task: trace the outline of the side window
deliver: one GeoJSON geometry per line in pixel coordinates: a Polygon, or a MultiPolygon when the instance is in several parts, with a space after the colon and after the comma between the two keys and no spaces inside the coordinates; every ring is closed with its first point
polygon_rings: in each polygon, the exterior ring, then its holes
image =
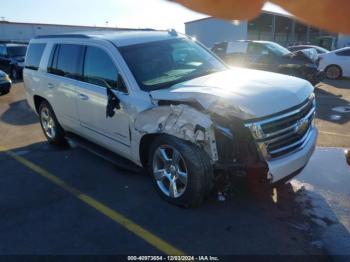
{"type": "Polygon", "coordinates": [[[82,45],[70,44],[58,44],[53,48],[48,69],[48,72],[54,74],[74,79],[81,79],[82,71],[82,66],[81,66],[83,51],[84,49],[82,45]]]}
{"type": "Polygon", "coordinates": [[[99,48],[90,46],[86,48],[84,67],[84,71],[83,73],[84,77],[84,81],[92,84],[108,88],[116,89],[123,92],[127,92],[125,85],[122,83],[122,79],[118,79],[118,70],[110,57],[106,52],[99,48]]]}
{"type": "Polygon", "coordinates": [[[25,68],[34,70],[38,70],[43,53],[46,46],[46,44],[31,44],[28,49],[25,62],[25,68]]]}
{"type": "Polygon", "coordinates": [[[255,56],[269,55],[269,51],[264,45],[255,43],[250,43],[248,46],[248,55],[255,56]]]}
{"type": "Polygon", "coordinates": [[[344,50],[336,53],[336,55],[341,56],[350,56],[350,49],[346,49],[348,50],[344,50]]]}

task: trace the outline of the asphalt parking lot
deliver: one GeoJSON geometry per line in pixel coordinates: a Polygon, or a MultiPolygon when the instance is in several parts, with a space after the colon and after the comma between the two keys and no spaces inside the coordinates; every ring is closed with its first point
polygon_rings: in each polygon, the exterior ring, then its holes
{"type": "MultiPolygon", "coordinates": [[[[271,198],[269,194],[256,196],[235,190],[225,202],[219,202],[213,194],[202,207],[195,209],[182,209],[168,204],[159,198],[153,189],[151,181],[146,174],[127,172],[84,150],[73,145],[61,149],[49,145],[44,138],[35,114],[29,110],[25,100],[23,83],[16,83],[9,95],[0,97],[0,214],[0,254],[61,254],[100,254],[151,255],[160,254],[223,255],[227,254],[274,255],[288,254],[299,255],[327,255],[327,249],[318,244],[317,231],[318,224],[311,223],[305,229],[305,221],[310,219],[303,210],[305,206],[300,205],[300,192],[295,190],[292,184],[288,184],[278,190],[278,200],[271,198]]],[[[318,107],[318,115],[317,124],[320,129],[318,145],[322,147],[333,147],[350,148],[350,114],[346,110],[350,103],[350,80],[340,80],[320,84],[316,91],[318,107]]],[[[314,257],[318,260],[326,260],[328,257],[314,257]]]]}

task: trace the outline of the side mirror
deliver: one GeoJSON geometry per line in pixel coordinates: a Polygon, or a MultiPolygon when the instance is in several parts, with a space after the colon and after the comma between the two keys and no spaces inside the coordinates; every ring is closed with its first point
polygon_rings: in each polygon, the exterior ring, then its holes
{"type": "Polygon", "coordinates": [[[119,99],[113,92],[110,88],[106,88],[107,96],[108,100],[106,108],[106,118],[112,118],[115,114],[115,110],[119,110],[120,108],[120,101],[119,99]]]}
{"type": "Polygon", "coordinates": [[[116,85],[117,90],[124,93],[128,93],[126,86],[121,75],[118,72],[117,87],[116,85]]]}

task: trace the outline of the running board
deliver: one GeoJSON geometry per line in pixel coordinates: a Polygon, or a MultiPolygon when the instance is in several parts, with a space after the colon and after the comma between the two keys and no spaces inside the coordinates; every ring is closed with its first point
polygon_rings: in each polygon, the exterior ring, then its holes
{"type": "Polygon", "coordinates": [[[96,144],[82,137],[72,133],[66,133],[66,138],[73,143],[89,152],[98,156],[115,165],[124,170],[137,173],[144,172],[143,168],[138,166],[131,161],[123,157],[118,155],[115,153],[96,144]]]}

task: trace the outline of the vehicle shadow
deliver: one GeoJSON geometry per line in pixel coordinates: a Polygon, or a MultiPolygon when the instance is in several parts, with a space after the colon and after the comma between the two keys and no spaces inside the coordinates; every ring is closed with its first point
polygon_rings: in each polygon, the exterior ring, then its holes
{"type": "Polygon", "coordinates": [[[326,84],[330,85],[336,88],[343,89],[350,89],[350,78],[341,78],[343,79],[334,80],[324,79],[322,82],[326,84]]]}
{"type": "MultiPolygon", "coordinates": [[[[288,183],[276,189],[264,190],[246,184],[242,187],[242,180],[238,183],[234,181],[225,201],[219,201],[214,191],[200,208],[188,209],[179,208],[162,200],[153,189],[150,177],[142,173],[129,173],[78,147],[54,147],[45,142],[41,142],[12,150],[13,154],[18,154],[48,171],[68,184],[141,225],[153,233],[189,254],[224,255],[262,255],[284,254],[293,255],[326,255],[321,246],[329,244],[320,240],[330,227],[336,225],[345,239],[350,239],[349,233],[338,220],[324,198],[316,193],[311,196],[305,193],[308,189],[288,183]],[[322,207],[322,211],[319,215],[314,199],[317,199],[317,205],[322,207]]],[[[37,239],[32,243],[42,243],[32,248],[40,254],[56,248],[49,245],[71,245],[70,236],[73,232],[69,232],[63,238],[64,244],[55,239],[56,234],[49,225],[50,218],[54,217],[59,231],[61,222],[65,227],[73,227],[75,236],[84,235],[82,239],[74,238],[75,246],[81,246],[79,250],[69,249],[76,254],[115,254],[115,245],[110,245],[115,241],[116,231],[105,217],[91,218],[85,208],[69,209],[69,219],[61,220],[67,209],[54,199],[70,193],[64,192],[59,194],[47,183],[41,183],[33,173],[14,178],[16,182],[11,181],[12,173],[17,173],[4,157],[5,153],[0,153],[3,181],[8,180],[9,187],[13,187],[12,194],[5,202],[0,200],[0,207],[9,209],[18,206],[20,214],[14,212],[13,217],[8,215],[4,224],[16,222],[21,217],[33,216],[31,206],[39,206],[47,219],[40,224],[41,228],[50,228],[50,234],[37,234],[35,228],[30,223],[22,225],[37,239]],[[94,250],[86,249],[78,241],[95,243],[94,250]],[[18,186],[22,184],[32,185],[29,188],[24,186],[18,194],[18,186]],[[90,234],[82,234],[86,225],[90,234]],[[47,213],[47,204],[52,212],[47,213]],[[21,179],[26,179],[26,183],[22,183],[21,179]]],[[[16,240],[17,254],[23,253],[26,247],[11,231],[3,231],[1,226],[4,237],[16,240]]],[[[308,261],[328,261],[323,258],[318,257],[308,261]]],[[[3,241],[5,246],[12,241],[3,241]]],[[[15,248],[9,245],[8,250],[15,248]]],[[[66,205],[71,205],[69,201],[66,205]]]]}
{"type": "Polygon", "coordinates": [[[38,123],[38,118],[35,114],[30,108],[26,100],[24,98],[23,100],[17,101],[9,104],[9,108],[0,116],[0,120],[5,123],[12,125],[24,126],[33,124],[38,123]]]}
{"type": "MultiPolygon", "coordinates": [[[[262,190],[263,186],[257,189],[258,183],[252,189],[252,184],[243,184],[240,182],[234,184],[231,195],[227,199],[227,204],[231,203],[235,206],[248,205],[256,209],[257,215],[260,214],[261,218],[266,217],[277,223],[284,225],[289,233],[290,240],[302,242],[299,237],[302,236],[309,246],[306,252],[312,252],[308,254],[324,255],[336,258],[336,256],[350,256],[350,232],[342,223],[331,207],[323,196],[315,191],[309,184],[305,184],[293,178],[293,180],[276,188],[266,188],[262,190]],[[301,235],[292,233],[298,231],[301,235]]],[[[209,205],[218,205],[218,200],[214,193],[209,200],[209,205]]],[[[316,261],[328,261],[328,258],[317,258],[316,261]]]]}
{"type": "MultiPolygon", "coordinates": [[[[337,95],[327,91],[323,89],[317,88],[315,92],[317,104],[317,118],[322,120],[339,124],[344,124],[350,121],[350,112],[343,112],[336,111],[338,107],[345,108],[350,108],[350,101],[344,99],[342,95],[337,95]]],[[[349,87],[350,90],[350,84],[349,87]]]]}
{"type": "Polygon", "coordinates": [[[12,83],[15,84],[23,83],[23,79],[15,79],[17,80],[12,80],[12,83]]]}

